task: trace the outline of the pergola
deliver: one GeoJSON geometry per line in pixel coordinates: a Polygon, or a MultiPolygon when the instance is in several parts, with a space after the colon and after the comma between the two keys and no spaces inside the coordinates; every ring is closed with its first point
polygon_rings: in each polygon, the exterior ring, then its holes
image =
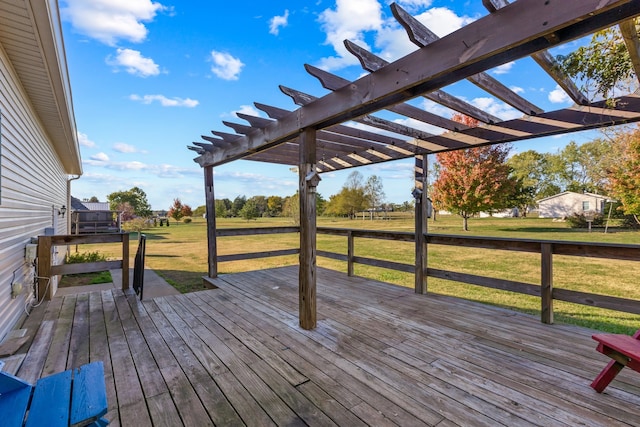
{"type": "Polygon", "coordinates": [[[316,190],[321,173],[401,159],[415,157],[415,244],[416,248],[415,287],[417,293],[426,293],[426,156],[433,153],[542,137],[640,121],[640,96],[634,93],[618,97],[612,102],[591,102],[570,79],[559,70],[548,49],[617,24],[623,35],[637,75],[640,75],[640,42],[632,19],[640,13],[640,0],[518,0],[510,4],[505,0],[482,0],[490,14],[441,39],[396,4],[391,5],[392,13],[419,49],[391,63],[346,40],[346,48],[358,58],[369,74],[353,82],[309,65],[304,67],[331,92],[319,98],[281,85],[281,90],[292,98],[299,107],[293,111],[256,103],[270,118],[236,114],[249,124],[225,122],[235,133],[215,132],[189,147],[199,155],[194,159],[204,170],[208,235],[208,276],[217,277],[217,251],[213,167],[240,159],[297,166],[299,173],[300,221],[299,283],[300,326],[310,330],[316,326],[316,190]],[[486,72],[493,68],[529,55],[574,101],[574,106],[554,111],[545,111],[508,88],[486,72]],[[446,92],[442,88],[465,79],[523,113],[522,117],[504,121],[446,92]],[[416,97],[423,97],[477,120],[478,126],[470,127],[411,105],[406,102],[416,97]],[[374,115],[381,109],[443,129],[441,134],[433,134],[374,115]],[[351,121],[368,125],[371,131],[344,124],[351,121]]]}

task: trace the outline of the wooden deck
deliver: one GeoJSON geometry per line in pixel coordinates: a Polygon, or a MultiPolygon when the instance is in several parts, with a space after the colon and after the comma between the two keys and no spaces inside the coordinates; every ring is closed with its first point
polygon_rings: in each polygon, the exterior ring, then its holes
{"type": "Polygon", "coordinates": [[[452,298],[434,295],[418,296],[412,290],[366,280],[323,269],[318,274],[318,328],[307,332],[298,326],[297,266],[220,276],[217,289],[142,302],[117,290],[56,298],[39,308],[27,321],[24,327],[40,329],[17,375],[30,380],[95,360],[104,360],[112,426],[303,425],[497,426],[565,425],[607,426],[640,425],[640,374],[624,371],[601,396],[588,386],[608,360],[597,352],[589,330],[569,326],[541,324],[538,318],[452,298]]]}

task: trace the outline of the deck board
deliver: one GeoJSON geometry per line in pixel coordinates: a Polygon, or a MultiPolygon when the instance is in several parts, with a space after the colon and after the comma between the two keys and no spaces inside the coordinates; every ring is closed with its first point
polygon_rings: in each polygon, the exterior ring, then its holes
{"type": "Polygon", "coordinates": [[[608,360],[596,351],[590,330],[568,325],[542,325],[537,317],[441,295],[416,295],[412,290],[319,268],[318,280],[318,327],[310,332],[299,327],[298,312],[297,267],[284,267],[222,276],[214,280],[218,289],[140,302],[132,293],[113,290],[56,298],[42,305],[27,323],[30,328],[41,325],[17,375],[29,380],[94,360],[104,361],[109,405],[108,417],[114,426],[240,426],[244,425],[439,426],[471,425],[476,426],[626,426],[640,425],[640,375],[624,370],[602,395],[588,386],[608,360]]]}

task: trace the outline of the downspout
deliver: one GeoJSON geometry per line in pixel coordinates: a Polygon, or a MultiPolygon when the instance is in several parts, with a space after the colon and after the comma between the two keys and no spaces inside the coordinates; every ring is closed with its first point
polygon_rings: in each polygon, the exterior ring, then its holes
{"type": "Polygon", "coordinates": [[[82,176],[80,175],[73,177],[67,179],[67,186],[66,191],[67,205],[66,203],[67,208],[66,229],[66,234],[70,234],[71,226],[71,218],[72,214],[71,203],[71,181],[79,179],[82,176]]]}

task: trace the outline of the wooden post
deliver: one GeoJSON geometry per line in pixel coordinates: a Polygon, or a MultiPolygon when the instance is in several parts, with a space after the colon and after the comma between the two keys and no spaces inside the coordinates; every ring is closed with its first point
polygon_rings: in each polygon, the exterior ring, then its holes
{"type": "Polygon", "coordinates": [[[52,240],[51,236],[38,236],[37,257],[37,269],[38,283],[37,294],[38,302],[42,301],[44,298],[51,299],[51,293],[47,291],[51,290],[51,286],[48,286],[51,279],[51,258],[52,240]]]}
{"type": "Polygon", "coordinates": [[[415,187],[413,193],[415,201],[415,278],[415,292],[421,294],[427,293],[427,248],[426,243],[427,199],[426,189],[427,163],[427,155],[417,155],[415,158],[415,165],[414,169],[415,179],[415,187]]]}
{"type": "Polygon", "coordinates": [[[347,235],[348,242],[347,265],[347,270],[348,276],[354,276],[354,264],[353,260],[354,254],[354,239],[352,230],[348,230],[347,235]]]}
{"type": "Polygon", "coordinates": [[[129,289],[129,233],[126,232],[122,234],[122,290],[124,291],[129,289]]]}
{"type": "Polygon", "coordinates": [[[300,326],[304,329],[309,330],[316,327],[316,204],[316,186],[319,180],[316,170],[316,133],[314,128],[308,128],[303,130],[299,138],[299,191],[300,213],[300,243],[299,266],[299,296],[300,326]]]}
{"type": "Polygon", "coordinates": [[[208,254],[208,277],[213,278],[217,277],[218,273],[217,262],[217,251],[216,228],[215,198],[214,193],[214,181],[213,166],[205,166],[204,171],[206,205],[207,232],[208,254]]]}
{"type": "Polygon", "coordinates": [[[553,314],[553,263],[552,259],[553,255],[553,248],[551,243],[542,243],[541,246],[541,322],[547,324],[554,324],[553,314]]]}

